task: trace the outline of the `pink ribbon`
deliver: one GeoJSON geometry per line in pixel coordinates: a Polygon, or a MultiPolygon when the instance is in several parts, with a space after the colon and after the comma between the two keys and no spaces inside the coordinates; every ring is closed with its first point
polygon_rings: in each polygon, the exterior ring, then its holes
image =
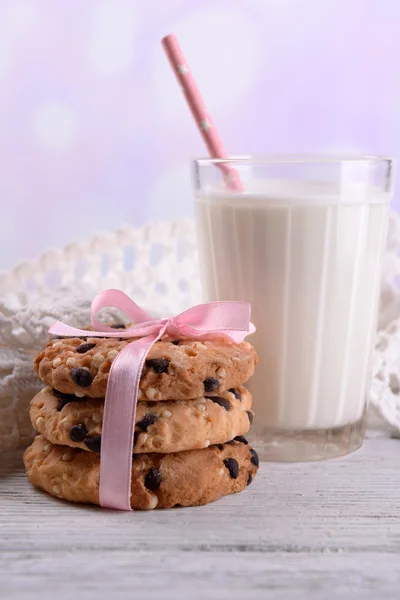
{"type": "Polygon", "coordinates": [[[165,334],[175,338],[188,337],[194,339],[209,339],[222,336],[226,336],[239,343],[248,335],[254,332],[255,328],[250,321],[251,305],[243,302],[216,302],[195,306],[174,317],[159,319],[154,319],[122,292],[118,290],[107,290],[102,292],[94,299],[91,309],[91,323],[94,331],[77,329],[57,321],[48,331],[52,334],[67,336],[78,336],[120,338],[140,338],[134,340],[118,353],[111,365],[105,397],[100,463],[100,506],[124,510],[130,510],[132,456],[137,399],[141,372],[147,355],[153,344],[165,334]],[[96,314],[102,309],[111,305],[123,311],[135,324],[128,329],[114,329],[97,321],[96,314]]]}

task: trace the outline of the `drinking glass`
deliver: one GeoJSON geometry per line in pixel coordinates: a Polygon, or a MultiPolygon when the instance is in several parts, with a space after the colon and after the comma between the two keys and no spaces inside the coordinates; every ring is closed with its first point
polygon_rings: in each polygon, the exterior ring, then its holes
{"type": "Polygon", "coordinates": [[[253,395],[254,420],[249,436],[263,460],[291,461],[316,460],[346,454],[362,446],[365,429],[365,412],[371,377],[371,357],[377,326],[382,256],[387,232],[388,212],[392,191],[392,160],[377,156],[296,156],[233,157],[228,159],[199,159],[194,162],[197,230],[205,300],[249,301],[252,306],[252,320],[258,330],[249,340],[255,347],[259,356],[259,364],[248,386],[253,395]],[[231,169],[239,175],[243,189],[231,189],[226,183],[226,175],[231,169]]]}

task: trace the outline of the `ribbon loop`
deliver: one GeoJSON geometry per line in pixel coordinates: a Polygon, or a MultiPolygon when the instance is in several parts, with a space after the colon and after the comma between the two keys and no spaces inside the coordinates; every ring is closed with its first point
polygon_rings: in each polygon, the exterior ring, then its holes
{"type": "Polygon", "coordinates": [[[137,402],[140,377],[145,360],[153,344],[166,333],[173,338],[189,337],[196,339],[207,339],[223,336],[230,338],[236,342],[241,342],[248,335],[256,330],[250,319],[251,305],[243,302],[215,302],[195,306],[174,317],[155,319],[140,307],[122,291],[112,289],[103,291],[94,299],[91,309],[91,323],[94,331],[74,328],[57,321],[49,330],[50,333],[64,336],[122,338],[131,339],[130,343],[121,350],[113,362],[109,374],[104,404],[100,466],[100,488],[99,493],[101,506],[123,510],[131,510],[131,485],[132,453],[137,402]],[[96,316],[103,308],[111,306],[123,311],[134,324],[128,328],[116,330],[98,321],[96,316]]]}

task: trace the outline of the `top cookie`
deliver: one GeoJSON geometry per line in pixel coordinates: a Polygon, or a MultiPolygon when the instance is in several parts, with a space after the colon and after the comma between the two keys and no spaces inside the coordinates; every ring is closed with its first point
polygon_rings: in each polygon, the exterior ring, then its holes
{"type": "MultiPolygon", "coordinates": [[[[258,360],[255,350],[248,342],[237,344],[227,338],[199,341],[186,339],[178,341],[166,337],[153,345],[147,357],[140,381],[139,399],[154,401],[173,399],[175,400],[196,398],[208,394],[216,395],[220,392],[235,388],[245,383],[252,375],[258,360]]],[[[132,340],[113,338],[54,338],[47,344],[46,349],[37,355],[34,362],[35,369],[40,379],[48,386],[68,394],[75,394],[79,397],[87,396],[95,398],[104,398],[111,364],[120,351],[132,340]]]]}

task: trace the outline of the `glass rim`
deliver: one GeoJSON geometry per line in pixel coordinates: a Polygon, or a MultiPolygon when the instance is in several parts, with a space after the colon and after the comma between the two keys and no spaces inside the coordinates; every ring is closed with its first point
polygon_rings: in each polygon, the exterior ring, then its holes
{"type": "Polygon", "coordinates": [[[199,167],[214,165],[216,166],[228,163],[241,164],[297,164],[301,165],[343,163],[351,163],[374,164],[374,165],[383,164],[392,165],[394,160],[392,156],[364,154],[327,154],[287,153],[278,153],[276,154],[234,155],[223,158],[202,157],[193,159],[193,163],[199,167]]]}

